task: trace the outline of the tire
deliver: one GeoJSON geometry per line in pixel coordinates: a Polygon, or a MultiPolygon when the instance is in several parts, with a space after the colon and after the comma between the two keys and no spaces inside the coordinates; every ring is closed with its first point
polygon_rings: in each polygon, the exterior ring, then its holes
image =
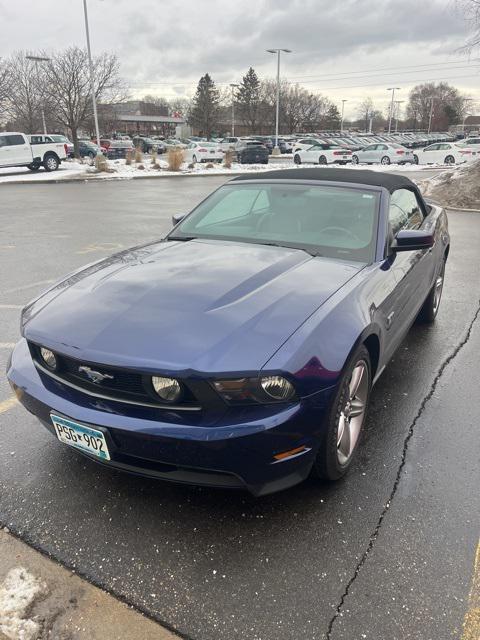
{"type": "Polygon", "coordinates": [[[198,161],[196,155],[194,154],[192,157],[192,161],[195,165],[198,161]]]}
{"type": "Polygon", "coordinates": [[[391,162],[389,157],[387,156],[385,156],[381,158],[381,164],[384,165],[390,165],[391,162]]]}
{"type": "Polygon", "coordinates": [[[357,155],[352,155],[352,164],[357,165],[359,164],[359,159],[357,155]]]}
{"type": "Polygon", "coordinates": [[[326,157],[322,155],[319,158],[318,164],[321,165],[325,165],[327,164],[327,160],[326,157]]]}
{"type": "Polygon", "coordinates": [[[301,162],[301,157],[297,154],[295,154],[294,157],[294,163],[298,165],[300,165],[302,161],[301,162]]]}
{"type": "Polygon", "coordinates": [[[336,481],[346,474],[354,459],[361,437],[369,403],[372,378],[370,357],[367,348],[362,343],[349,358],[345,366],[327,418],[327,429],[320,446],[312,468],[313,475],[329,481],[336,481]],[[356,392],[350,396],[354,371],[356,376],[362,373],[356,392]],[[351,416],[352,406],[362,413],[351,416]],[[340,430],[346,437],[350,433],[350,438],[341,436],[340,430]],[[345,416],[348,411],[348,420],[345,416]],[[352,400],[356,400],[355,405],[352,400]]]}
{"type": "Polygon", "coordinates": [[[39,170],[41,165],[35,164],[31,164],[26,167],[31,171],[37,171],[39,170]]]}
{"type": "Polygon", "coordinates": [[[43,164],[46,171],[49,172],[56,171],[58,168],[60,164],[58,157],[52,154],[48,154],[44,159],[43,164]]]}
{"type": "Polygon", "coordinates": [[[455,159],[452,155],[449,155],[445,158],[444,163],[444,164],[448,165],[452,165],[455,164],[455,159]]]}
{"type": "Polygon", "coordinates": [[[417,155],[415,153],[413,156],[414,164],[418,165],[419,163],[419,159],[417,155]]]}
{"type": "Polygon", "coordinates": [[[441,269],[435,280],[435,282],[426,299],[419,313],[418,318],[419,321],[426,324],[431,324],[434,322],[437,315],[441,299],[443,289],[445,269],[446,260],[444,259],[441,269]]]}

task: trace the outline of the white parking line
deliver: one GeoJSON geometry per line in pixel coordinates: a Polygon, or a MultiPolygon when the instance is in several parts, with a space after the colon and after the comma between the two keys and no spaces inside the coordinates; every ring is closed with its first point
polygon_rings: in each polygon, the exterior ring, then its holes
{"type": "Polygon", "coordinates": [[[0,304],[0,309],[22,309],[24,305],[14,304],[0,304]]]}
{"type": "Polygon", "coordinates": [[[14,347],[15,345],[15,343],[4,342],[0,342],[0,349],[10,349],[14,347]]]}
{"type": "Polygon", "coordinates": [[[3,293],[6,294],[13,293],[35,287],[40,285],[53,283],[54,281],[53,279],[49,279],[47,280],[46,280],[35,282],[30,283],[22,286],[9,289],[4,291],[3,293]]]}

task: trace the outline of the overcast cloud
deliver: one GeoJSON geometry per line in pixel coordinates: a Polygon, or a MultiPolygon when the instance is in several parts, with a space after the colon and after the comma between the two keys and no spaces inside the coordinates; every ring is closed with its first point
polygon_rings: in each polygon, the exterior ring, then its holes
{"type": "MultiPolygon", "coordinates": [[[[467,39],[467,26],[452,0],[88,0],[93,51],[110,50],[118,54],[122,64],[122,70],[133,95],[152,93],[165,96],[192,95],[199,77],[208,71],[219,84],[239,81],[250,65],[262,76],[274,76],[276,60],[264,50],[271,47],[285,47],[294,51],[282,59],[282,75],[292,82],[298,82],[313,91],[320,91],[339,103],[342,98],[348,99],[346,114],[353,113],[356,105],[365,96],[372,95],[381,109],[388,101],[387,86],[402,86],[399,99],[407,98],[409,88],[420,81],[445,79],[480,100],[479,50],[470,60],[457,52],[467,39]]],[[[0,0],[0,57],[19,49],[48,50],[85,42],[82,0],[0,0]]]]}

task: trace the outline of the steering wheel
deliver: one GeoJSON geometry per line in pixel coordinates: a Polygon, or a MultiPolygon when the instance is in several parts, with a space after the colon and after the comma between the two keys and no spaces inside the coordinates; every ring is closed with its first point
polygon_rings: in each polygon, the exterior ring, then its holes
{"type": "Polygon", "coordinates": [[[360,238],[353,233],[353,232],[348,229],[341,227],[334,226],[330,226],[324,228],[320,230],[320,234],[321,233],[327,232],[326,233],[332,232],[336,233],[339,232],[344,235],[346,235],[356,241],[360,242],[360,238]]]}

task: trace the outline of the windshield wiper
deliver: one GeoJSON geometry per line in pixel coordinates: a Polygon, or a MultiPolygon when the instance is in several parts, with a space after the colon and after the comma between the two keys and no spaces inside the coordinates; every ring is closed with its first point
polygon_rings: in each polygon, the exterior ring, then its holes
{"type": "Polygon", "coordinates": [[[172,235],[174,236],[168,236],[167,240],[186,241],[190,241],[198,238],[196,237],[198,236],[178,236],[172,235]]]}
{"type": "Polygon", "coordinates": [[[313,257],[317,257],[322,255],[312,249],[308,249],[303,247],[293,246],[292,245],[273,242],[267,242],[261,241],[260,244],[267,246],[279,247],[283,248],[287,248],[304,251],[305,252],[313,257]]]}

